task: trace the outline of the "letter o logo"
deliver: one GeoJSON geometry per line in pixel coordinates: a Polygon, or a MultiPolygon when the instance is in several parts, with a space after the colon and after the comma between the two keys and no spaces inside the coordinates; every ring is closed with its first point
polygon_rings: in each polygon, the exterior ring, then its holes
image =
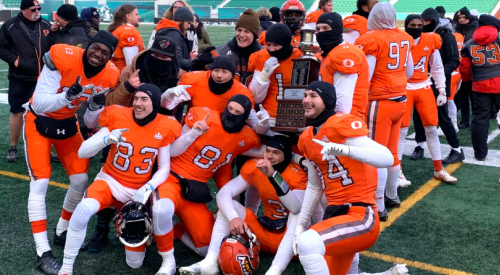
{"type": "Polygon", "coordinates": [[[354,129],[358,129],[362,128],[362,123],[359,121],[355,121],[351,123],[351,127],[354,129]]]}

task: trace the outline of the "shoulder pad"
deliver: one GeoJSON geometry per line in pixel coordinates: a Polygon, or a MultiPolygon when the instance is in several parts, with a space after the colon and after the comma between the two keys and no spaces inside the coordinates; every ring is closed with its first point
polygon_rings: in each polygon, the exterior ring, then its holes
{"type": "Polygon", "coordinates": [[[56,71],[57,69],[51,58],[50,53],[50,51],[49,51],[44,54],[43,59],[45,66],[51,70],[52,71],[56,71]]]}

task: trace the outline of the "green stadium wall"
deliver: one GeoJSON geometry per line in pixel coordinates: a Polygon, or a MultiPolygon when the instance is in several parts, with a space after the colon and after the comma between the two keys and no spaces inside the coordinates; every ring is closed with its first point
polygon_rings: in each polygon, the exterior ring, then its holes
{"type": "Polygon", "coordinates": [[[241,14],[246,10],[248,9],[246,8],[240,7],[242,8],[219,8],[218,11],[218,18],[221,19],[238,19],[240,15],[241,14]]]}
{"type": "MultiPolygon", "coordinates": [[[[211,7],[209,6],[192,6],[192,8],[197,15],[201,18],[210,18],[211,12],[211,7]]],[[[160,4],[156,7],[158,7],[157,12],[157,17],[163,17],[163,16],[168,9],[169,9],[171,5],[164,5],[160,4]]]]}

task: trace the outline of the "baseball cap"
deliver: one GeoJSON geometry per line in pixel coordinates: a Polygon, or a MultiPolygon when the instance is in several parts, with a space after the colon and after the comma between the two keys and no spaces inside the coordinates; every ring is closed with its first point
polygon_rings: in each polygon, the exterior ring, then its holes
{"type": "Polygon", "coordinates": [[[157,36],[154,41],[152,46],[149,50],[157,53],[172,57],[176,56],[176,45],[174,41],[170,38],[166,36],[157,36]]]}

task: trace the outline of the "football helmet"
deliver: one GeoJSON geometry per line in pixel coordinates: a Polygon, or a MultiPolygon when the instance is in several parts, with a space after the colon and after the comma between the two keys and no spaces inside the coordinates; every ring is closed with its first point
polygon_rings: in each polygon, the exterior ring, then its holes
{"type": "Polygon", "coordinates": [[[303,4],[298,0],[287,0],[282,6],[280,10],[280,14],[282,22],[289,27],[294,36],[294,32],[302,27],[304,23],[306,15],[306,10],[303,4]]]}
{"type": "Polygon", "coordinates": [[[153,232],[152,217],[151,211],[149,209],[146,205],[140,202],[130,201],[122,205],[116,216],[115,222],[116,234],[120,241],[125,245],[131,247],[137,247],[147,242],[153,232]]]}
{"type": "Polygon", "coordinates": [[[260,249],[260,245],[254,233],[249,228],[245,235],[236,235],[238,236],[230,235],[226,236],[222,241],[218,260],[219,266],[223,274],[242,275],[249,275],[254,274],[259,265],[260,260],[259,255],[260,249]]]}

